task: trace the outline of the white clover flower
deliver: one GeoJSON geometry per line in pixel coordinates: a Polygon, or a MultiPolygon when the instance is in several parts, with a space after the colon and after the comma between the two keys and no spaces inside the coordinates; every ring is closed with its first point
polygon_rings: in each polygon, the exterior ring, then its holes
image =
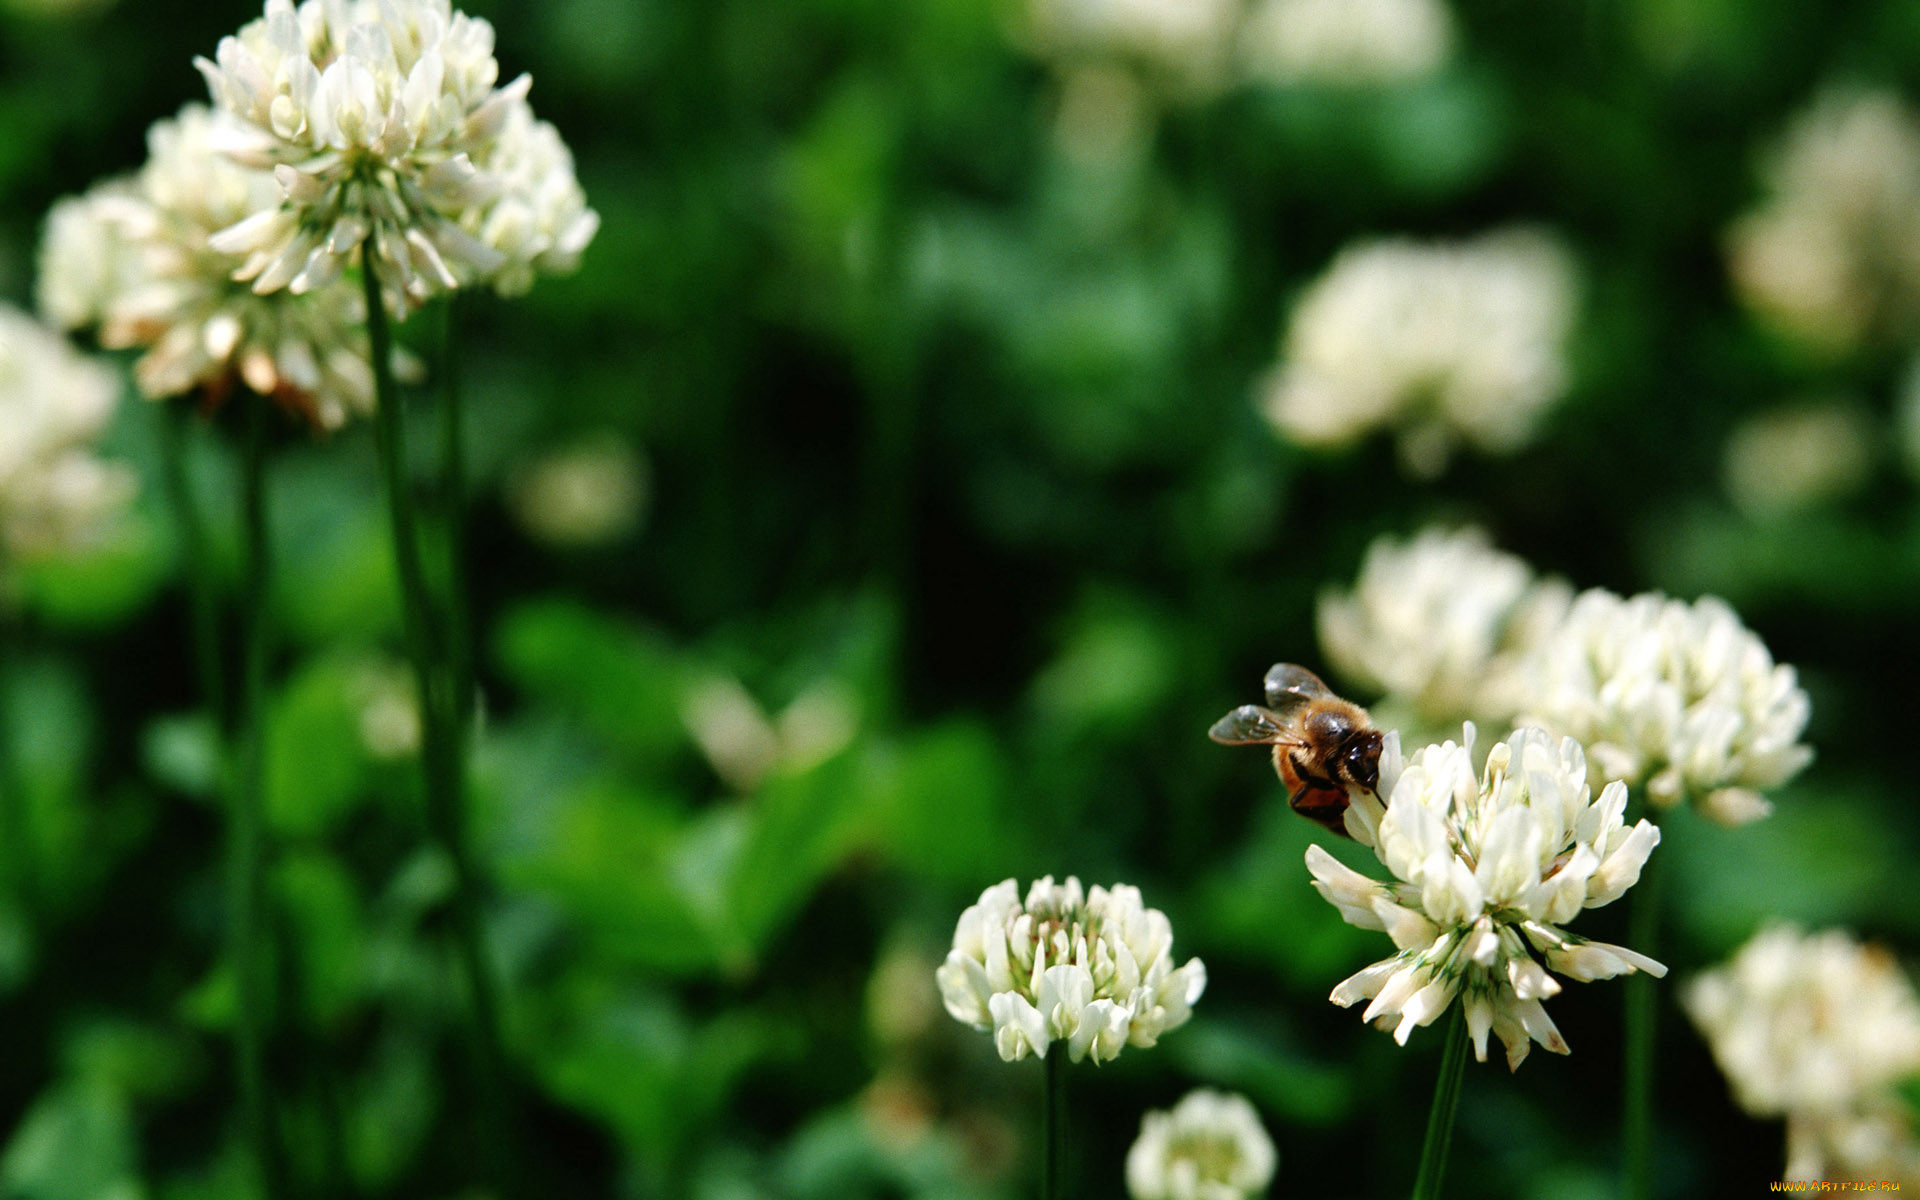
{"type": "Polygon", "coordinates": [[[1789,1180],[1873,1179],[1920,1187],[1920,1133],[1908,1104],[1890,1092],[1863,1100],[1855,1110],[1841,1113],[1792,1112],[1786,1117],[1786,1164],[1781,1175],[1789,1180]]]}
{"type": "Polygon", "coordinates": [[[98,538],[131,497],[135,480],[128,468],[96,458],[92,446],[110,418],[119,396],[119,381],[108,367],[79,355],[63,338],[12,308],[0,304],[0,546],[9,557],[22,558],[83,546],[98,538]]]}
{"type": "Polygon", "coordinates": [[[64,331],[99,326],[111,301],[134,285],[139,273],[139,261],[115,222],[113,211],[135,195],[131,182],[123,180],[100,185],[84,196],[63,198],[53,205],[47,216],[37,259],[35,305],[42,317],[64,331]]]}
{"type": "Polygon", "coordinates": [[[1831,88],[1792,122],[1763,170],[1769,199],[1731,228],[1728,247],[1731,275],[1741,298],[1768,324],[1810,345],[1835,353],[1848,352],[1873,336],[1909,336],[1920,319],[1920,120],[1894,92],[1831,88]]]}
{"type": "Polygon", "coordinates": [[[1264,413],[1285,438],[1306,446],[1339,448],[1382,428],[1396,431],[1401,460],[1415,475],[1436,475],[1461,441],[1487,453],[1510,453],[1529,441],[1544,410],[1563,393],[1569,376],[1564,346],[1575,315],[1576,271],[1571,255],[1559,240],[1539,230],[1509,229],[1466,242],[1425,244],[1405,239],[1362,242],[1343,251],[1296,305],[1282,345],[1281,361],[1264,386],[1264,413]]]}
{"type": "Polygon", "coordinates": [[[1866,484],[1872,472],[1875,441],[1879,432],[1864,410],[1843,399],[1771,409],[1746,418],[1733,430],[1724,449],[1723,476],[1727,492],[1737,508],[1751,516],[1760,517],[1800,510],[1855,494],[1866,484]]]}
{"type": "Polygon", "coordinates": [[[284,200],[230,227],[214,240],[220,249],[246,256],[237,278],[252,281],[255,291],[310,291],[337,278],[355,251],[364,248],[396,314],[441,292],[486,281],[517,291],[531,268],[563,267],[593,232],[566,184],[538,174],[561,166],[556,139],[524,113],[528,76],[499,87],[491,24],[452,10],[446,0],[308,0],[295,9],[290,0],[268,0],[264,16],[220,42],[216,61],[196,60],[217,103],[243,120],[247,134],[228,148],[239,160],[273,170],[284,200]],[[511,186],[531,188],[509,212],[499,207],[511,186]],[[507,148],[498,143],[514,121],[526,125],[507,148]],[[484,241],[490,213],[499,213],[492,234],[500,246],[484,241]]]}
{"type": "Polygon", "coordinates": [[[1277,83],[1307,83],[1343,87],[1385,84],[1421,78],[1440,68],[1451,52],[1455,32],[1452,13],[1441,0],[1260,0],[1248,17],[1240,35],[1239,58],[1250,75],[1277,83]]]}
{"type": "Polygon", "coordinates": [[[536,540],[555,547],[574,548],[604,545],[628,535],[638,526],[647,500],[649,482],[646,463],[627,442],[615,435],[603,435],[545,454],[511,471],[505,492],[509,513],[523,530],[536,540]]]}
{"type": "Polygon", "coordinates": [[[68,329],[97,325],[100,342],[110,348],[144,350],[133,367],[141,393],[156,400],[202,389],[217,400],[238,383],[297,412],[322,429],[341,426],[349,413],[371,411],[373,384],[364,329],[364,304],[358,289],[340,280],[302,296],[262,298],[232,278],[241,260],[212,246],[214,234],[278,202],[279,188],[269,172],[236,164],[217,148],[230,132],[229,119],[200,105],[186,105],[175,118],[159,121],[148,131],[149,159],[137,176],[101,185],[81,198],[56,205],[41,252],[42,311],[68,329]]]}
{"type": "Polygon", "coordinates": [[[1865,1099],[1920,1072],[1920,999],[1892,956],[1878,947],[1862,945],[1843,930],[1808,935],[1792,925],[1773,925],[1755,936],[1726,964],[1695,977],[1682,992],[1682,1004],[1705,1037],[1740,1106],[1755,1117],[1772,1118],[1796,1113],[1827,1114],[1851,1112],[1865,1099]]]}
{"type": "Polygon", "coordinates": [[[1403,1045],[1414,1027],[1430,1023],[1458,998],[1479,1060],[1484,1062],[1489,1031],[1504,1042],[1509,1069],[1517,1069],[1534,1041],[1559,1054],[1569,1050],[1541,1003],[1562,987],[1549,971],[1585,982],[1640,970],[1662,977],[1666,967],[1624,947],[1588,941],[1561,928],[1583,909],[1610,904],[1635,883],[1660,834],[1650,822],[1622,823],[1627,789],[1616,781],[1590,801],[1585,755],[1573,739],[1555,740],[1539,729],[1520,729],[1490,750],[1480,776],[1472,768],[1473,725],[1468,723],[1463,746],[1449,741],[1403,758],[1397,735],[1389,735],[1381,756],[1379,794],[1357,793],[1347,813],[1347,829],[1382,861],[1398,882],[1382,884],[1346,867],[1317,844],[1305,855],[1316,888],[1351,925],[1388,932],[1399,952],[1340,983],[1330,998],[1343,1007],[1368,999],[1364,1019],[1390,1029],[1403,1045]]]}
{"type": "Polygon", "coordinates": [[[1205,968],[1198,958],[1173,966],[1171,924],[1160,910],[1144,908],[1138,888],[1123,884],[1084,892],[1077,877],[1057,886],[1050,875],[1032,884],[1023,903],[1012,878],[988,889],[959,918],[951,953],[935,974],[946,1009],[957,1020],[993,1034],[1001,1059],[1015,1062],[1031,1053],[1045,1057],[1052,1042],[1062,1041],[1072,1061],[1111,1061],[1125,1046],[1152,1047],[1162,1034],[1185,1023],[1206,985],[1205,968]]]}
{"type": "Polygon", "coordinates": [[[588,206],[575,174],[573,156],[553,125],[537,119],[524,102],[511,105],[497,139],[474,158],[477,167],[496,181],[500,190],[490,202],[467,210],[461,223],[479,242],[500,255],[501,264],[488,281],[502,295],[521,295],[531,288],[536,273],[561,274],[572,272],[599,227],[599,215],[588,206]]]}
{"type": "Polygon", "coordinates": [[[1233,39],[1241,16],[1243,0],[1028,0],[1028,33],[1038,54],[1063,64],[1108,61],[1126,62],[1142,69],[1146,75],[1178,94],[1203,94],[1218,90],[1225,82],[1233,39]]]}
{"type": "Polygon", "coordinates": [[[1526,561],[1495,548],[1483,530],[1429,528],[1407,541],[1385,536],[1371,544],[1351,592],[1325,591],[1318,605],[1319,642],[1330,663],[1350,681],[1385,694],[1388,708],[1409,708],[1423,725],[1450,725],[1490,711],[1489,693],[1505,675],[1508,661],[1564,613],[1571,590],[1559,580],[1540,578],[1526,561]]]}
{"type": "Polygon", "coordinates": [[[1652,593],[1625,599],[1599,588],[1578,595],[1563,623],[1543,639],[1522,668],[1520,718],[1574,738],[1584,744],[1600,776],[1643,786],[1650,803],[1669,807],[1689,797],[1705,816],[1732,827],[1764,817],[1771,809],[1760,791],[1787,781],[1811,760],[1812,750],[1800,741],[1809,716],[1809,701],[1792,667],[1780,664],[1725,603],[1710,597],[1689,604],[1652,593]]]}
{"type": "Polygon", "coordinates": [[[1243,1200],[1266,1193],[1275,1173],[1278,1154],[1255,1109],[1243,1096],[1199,1088],[1186,1095],[1171,1111],[1148,1111],[1126,1161],[1127,1187],[1132,1200],[1243,1200]]]}

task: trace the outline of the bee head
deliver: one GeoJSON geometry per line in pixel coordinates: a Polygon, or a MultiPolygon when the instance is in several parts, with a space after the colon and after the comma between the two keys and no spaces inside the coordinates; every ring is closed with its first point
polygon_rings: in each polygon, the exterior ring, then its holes
{"type": "Polygon", "coordinates": [[[1355,784],[1369,791],[1377,791],[1379,775],[1379,760],[1383,737],[1377,729],[1367,729],[1355,733],[1342,748],[1339,754],[1339,765],[1344,775],[1355,784]]]}

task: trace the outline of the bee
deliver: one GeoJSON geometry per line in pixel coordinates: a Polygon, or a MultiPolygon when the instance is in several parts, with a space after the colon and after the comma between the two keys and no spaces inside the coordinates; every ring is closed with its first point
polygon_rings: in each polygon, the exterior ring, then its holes
{"type": "Polygon", "coordinates": [[[1382,733],[1372,726],[1365,709],[1334,694],[1318,676],[1297,664],[1275,664],[1265,676],[1266,706],[1241,705],[1215,723],[1208,733],[1214,742],[1229,745],[1272,745],[1275,769],[1288,791],[1293,811],[1345,836],[1344,814],[1349,804],[1349,788],[1377,791],[1382,733]]]}

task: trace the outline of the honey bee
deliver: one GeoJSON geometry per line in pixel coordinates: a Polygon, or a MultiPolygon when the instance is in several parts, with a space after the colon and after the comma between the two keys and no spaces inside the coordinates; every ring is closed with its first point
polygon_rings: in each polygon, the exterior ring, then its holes
{"type": "Polygon", "coordinates": [[[1288,791],[1292,810],[1343,836],[1350,788],[1377,791],[1382,733],[1373,727],[1364,709],[1334,694],[1318,676],[1297,664],[1275,664],[1265,676],[1266,706],[1242,705],[1215,723],[1208,733],[1214,742],[1229,745],[1272,745],[1275,769],[1288,791]]]}

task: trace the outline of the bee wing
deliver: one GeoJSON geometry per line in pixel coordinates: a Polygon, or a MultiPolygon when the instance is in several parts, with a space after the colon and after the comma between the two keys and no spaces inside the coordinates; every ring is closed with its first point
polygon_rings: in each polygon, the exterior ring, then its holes
{"type": "Polygon", "coordinates": [[[1209,736],[1214,742],[1229,745],[1271,744],[1288,739],[1276,714],[1256,705],[1243,705],[1233,710],[1214,724],[1209,731],[1209,736]]]}
{"type": "Polygon", "coordinates": [[[1265,694],[1269,708],[1279,713],[1285,713],[1318,699],[1328,698],[1335,695],[1317,675],[1303,667],[1288,663],[1273,665],[1265,677],[1265,694]]]}

